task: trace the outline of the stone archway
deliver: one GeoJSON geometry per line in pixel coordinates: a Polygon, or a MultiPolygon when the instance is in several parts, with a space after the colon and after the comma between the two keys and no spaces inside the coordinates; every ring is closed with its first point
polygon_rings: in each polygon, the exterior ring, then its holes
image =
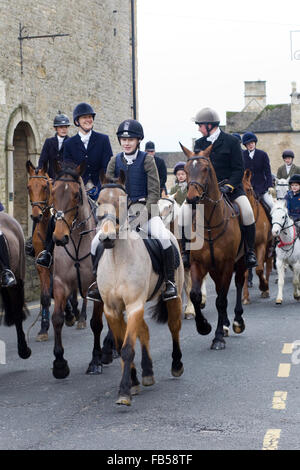
{"type": "Polygon", "coordinates": [[[6,148],[7,154],[7,187],[6,191],[7,195],[7,205],[8,213],[17,219],[23,228],[25,237],[31,234],[31,220],[29,216],[31,212],[27,192],[27,175],[25,165],[29,158],[35,166],[38,160],[40,145],[40,140],[38,131],[34,120],[28,110],[25,106],[19,106],[12,114],[10,118],[7,130],[6,148]]]}

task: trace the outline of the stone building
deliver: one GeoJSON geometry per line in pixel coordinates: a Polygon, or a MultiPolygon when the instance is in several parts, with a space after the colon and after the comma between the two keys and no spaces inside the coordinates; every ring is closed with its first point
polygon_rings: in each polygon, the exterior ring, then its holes
{"type": "MultiPolygon", "coordinates": [[[[85,101],[92,105],[96,113],[94,129],[109,135],[114,154],[119,148],[116,133],[117,126],[124,119],[135,117],[137,112],[136,93],[137,68],[136,59],[136,0],[87,0],[83,3],[72,0],[58,1],[38,0],[0,0],[0,157],[0,198],[7,212],[18,220],[23,228],[25,237],[31,234],[30,206],[27,193],[27,175],[24,163],[29,159],[36,165],[46,137],[54,136],[53,119],[59,110],[69,116],[72,122],[72,111],[79,102],[85,101]]],[[[76,126],[71,126],[69,136],[77,132],[76,126]]],[[[30,272],[32,260],[28,259],[28,269],[30,272]]],[[[31,283],[33,275],[29,275],[31,283]]]]}
{"type": "Polygon", "coordinates": [[[295,82],[292,83],[292,88],[290,96],[290,102],[282,104],[267,104],[266,81],[257,81],[253,82],[245,81],[245,105],[241,112],[227,112],[226,119],[226,132],[237,132],[241,134],[248,131],[254,132],[258,138],[258,147],[267,152],[269,156],[273,173],[277,174],[277,169],[282,163],[282,152],[286,149],[292,149],[295,154],[295,163],[300,165],[300,94],[297,90],[295,82]]]}
{"type": "MultiPolygon", "coordinates": [[[[134,116],[136,65],[132,36],[135,31],[135,0],[88,0],[83,4],[74,0],[57,1],[37,0],[0,0],[0,21],[1,27],[0,48],[0,199],[8,212],[20,221],[26,237],[31,229],[29,217],[31,210],[28,200],[26,185],[27,177],[25,165],[28,158],[36,165],[44,140],[53,135],[53,119],[59,110],[68,115],[72,121],[72,110],[77,103],[85,101],[91,104],[96,112],[95,129],[109,135],[114,152],[118,149],[118,143],[115,135],[117,126],[122,120],[134,116]],[[65,34],[68,36],[44,37],[31,37],[65,34]]],[[[77,131],[73,125],[70,130],[70,136],[77,131]]]]}

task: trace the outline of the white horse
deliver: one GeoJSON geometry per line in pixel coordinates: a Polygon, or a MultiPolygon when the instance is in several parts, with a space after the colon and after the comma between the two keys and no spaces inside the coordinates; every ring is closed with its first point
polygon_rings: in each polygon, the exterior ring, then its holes
{"type": "Polygon", "coordinates": [[[293,274],[294,296],[295,300],[300,301],[300,240],[297,236],[297,231],[293,220],[289,217],[287,208],[284,200],[280,200],[275,203],[271,212],[272,220],[272,233],[274,237],[279,237],[280,241],[276,248],[276,264],[278,276],[278,291],[276,300],[276,304],[282,304],[283,296],[283,291],[285,271],[288,266],[292,270],[293,274]]]}
{"type": "MultiPolygon", "coordinates": [[[[180,223],[182,219],[182,206],[179,205],[174,198],[175,194],[173,195],[169,195],[166,197],[162,198],[158,201],[159,213],[165,225],[170,231],[176,235],[176,228],[180,223]]],[[[184,318],[189,319],[195,317],[195,312],[194,307],[190,299],[191,281],[190,270],[185,268],[184,273],[184,283],[182,297],[183,306],[184,318]]],[[[204,308],[206,303],[207,296],[206,281],[206,276],[202,283],[201,289],[202,297],[202,308],[204,308]]]]}
{"type": "Polygon", "coordinates": [[[277,200],[281,200],[284,199],[289,189],[289,178],[285,179],[284,178],[278,179],[276,177],[276,182],[275,186],[276,196],[277,200]]]}

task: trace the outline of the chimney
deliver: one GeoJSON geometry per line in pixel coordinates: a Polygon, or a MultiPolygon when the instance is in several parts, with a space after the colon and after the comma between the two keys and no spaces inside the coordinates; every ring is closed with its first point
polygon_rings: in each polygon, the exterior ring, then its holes
{"type": "Polygon", "coordinates": [[[245,112],[261,112],[265,108],[266,104],[266,81],[244,81],[245,89],[245,106],[243,110],[245,112]]]}
{"type": "Polygon", "coordinates": [[[297,82],[292,82],[292,92],[290,96],[291,96],[291,124],[293,131],[300,131],[300,93],[297,92],[296,83],[297,82]]]}

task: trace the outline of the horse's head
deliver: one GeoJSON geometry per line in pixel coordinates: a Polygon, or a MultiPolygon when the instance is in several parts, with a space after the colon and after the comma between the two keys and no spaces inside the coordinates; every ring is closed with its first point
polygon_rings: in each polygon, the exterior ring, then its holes
{"type": "Polygon", "coordinates": [[[52,183],[47,173],[46,168],[47,165],[40,169],[34,166],[29,159],[26,163],[26,167],[29,177],[27,187],[28,192],[31,206],[32,206],[32,212],[31,216],[32,220],[36,222],[40,222],[45,212],[50,209],[52,202],[52,183]]]}
{"type": "Polygon", "coordinates": [[[58,161],[55,166],[56,177],[54,182],[53,191],[53,207],[56,221],[55,228],[53,235],[53,240],[57,245],[64,246],[69,243],[69,238],[78,215],[79,208],[83,203],[83,197],[84,191],[81,176],[84,172],[85,168],[85,162],[78,166],[75,166],[70,163],[61,165],[58,161]]]}
{"type": "Polygon", "coordinates": [[[209,157],[212,149],[212,144],[205,150],[198,153],[197,154],[189,150],[181,144],[180,144],[183,151],[187,158],[187,162],[184,169],[187,175],[188,190],[186,199],[188,203],[193,204],[198,203],[204,199],[208,195],[209,185],[213,172],[214,173],[212,165],[209,157]]]}
{"type": "Polygon", "coordinates": [[[98,235],[105,248],[109,249],[113,248],[120,228],[123,224],[125,216],[127,219],[127,196],[125,188],[125,175],[122,169],[119,179],[108,179],[103,175],[101,175],[101,189],[98,200],[99,208],[98,206],[97,215],[99,222],[98,229],[99,227],[98,235]]]}
{"type": "Polygon", "coordinates": [[[289,178],[287,179],[282,178],[280,179],[276,179],[275,189],[276,191],[276,197],[279,201],[279,199],[284,199],[284,198],[287,193],[289,189],[289,178]]]}
{"type": "Polygon", "coordinates": [[[287,209],[285,200],[279,200],[275,202],[271,211],[272,223],[272,234],[274,237],[278,237],[287,224],[289,220],[288,211],[287,209]]]}
{"type": "Polygon", "coordinates": [[[254,191],[251,182],[252,173],[251,170],[247,169],[246,169],[244,173],[242,183],[243,183],[243,187],[245,191],[248,198],[254,196],[254,191]]]}
{"type": "Polygon", "coordinates": [[[180,211],[180,207],[172,196],[168,196],[164,197],[161,197],[158,202],[159,214],[164,223],[167,228],[178,216],[180,211]]]}

